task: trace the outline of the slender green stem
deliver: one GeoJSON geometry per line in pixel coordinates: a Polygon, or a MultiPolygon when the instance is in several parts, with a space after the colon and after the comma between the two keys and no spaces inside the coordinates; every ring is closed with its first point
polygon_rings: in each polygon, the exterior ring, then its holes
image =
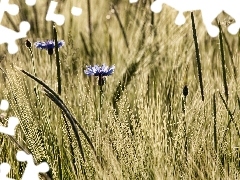
{"type": "Polygon", "coordinates": [[[227,38],[225,34],[223,32],[222,36],[223,34],[224,42],[225,42],[229,53],[230,59],[232,61],[230,61],[232,65],[233,69],[233,72],[236,83],[237,81],[237,68],[234,63],[234,56],[229,43],[227,38]]]}
{"type": "Polygon", "coordinates": [[[51,87],[53,86],[52,81],[53,74],[52,67],[52,57],[53,56],[49,55],[49,58],[51,66],[51,71],[50,69],[51,74],[50,77],[51,75],[51,79],[50,83],[51,87]]]}
{"type": "Polygon", "coordinates": [[[194,15],[192,11],[191,13],[192,26],[193,36],[194,42],[196,55],[196,59],[197,63],[198,71],[199,82],[201,91],[202,101],[204,101],[204,92],[203,87],[202,72],[201,67],[200,54],[199,50],[198,41],[196,33],[195,23],[194,20],[194,15]]]}
{"type": "Polygon", "coordinates": [[[57,33],[55,25],[53,26],[53,30],[55,45],[55,49],[56,59],[57,75],[58,89],[57,91],[60,96],[61,94],[61,78],[60,65],[60,61],[58,48],[57,33]]]}
{"type": "Polygon", "coordinates": [[[81,31],[80,34],[80,35],[84,49],[86,53],[89,57],[91,56],[91,52],[89,52],[85,39],[81,31]]]}
{"type": "MultiPolygon", "coordinates": [[[[86,132],[78,121],[74,118],[72,114],[62,100],[57,93],[56,93],[48,86],[42,81],[39,79],[35,77],[26,71],[20,68],[16,67],[14,67],[29,77],[37,82],[41,85],[43,86],[43,91],[44,89],[45,95],[46,95],[61,109],[69,120],[70,123],[73,129],[74,133],[78,131],[77,130],[76,128],[80,128],[79,129],[83,134],[89,144],[95,155],[96,155],[96,151],[95,148],[92,143],[90,138],[87,134],[86,132]],[[76,126],[78,127],[75,127],[76,126]]],[[[81,142],[79,141],[80,139],[80,137],[78,133],[76,133],[77,142],[78,140],[80,145],[81,142]]],[[[82,155],[84,160],[84,155],[82,149],[81,148],[80,152],[82,155]]],[[[80,148],[82,147],[80,146],[79,146],[80,148]]]]}
{"type": "Polygon", "coordinates": [[[112,64],[112,54],[113,56],[112,50],[113,52],[112,47],[112,37],[110,33],[109,36],[109,48],[108,52],[109,60],[110,64],[112,64]]]}
{"type": "Polygon", "coordinates": [[[187,162],[188,158],[188,143],[187,128],[186,116],[186,98],[188,94],[188,88],[186,84],[183,88],[182,94],[183,92],[182,101],[182,107],[183,119],[183,123],[184,139],[184,149],[186,164],[188,161],[187,162]]]}
{"type": "Polygon", "coordinates": [[[214,128],[213,126],[214,130],[214,144],[215,152],[217,152],[218,143],[217,140],[217,121],[215,120],[217,120],[216,116],[217,112],[216,107],[216,96],[214,92],[213,97],[213,114],[214,128]]]}
{"type": "Polygon", "coordinates": [[[34,76],[38,76],[37,75],[35,68],[34,60],[32,48],[30,46],[28,49],[30,53],[31,57],[31,60],[33,67],[34,76]]]}
{"type": "Polygon", "coordinates": [[[93,39],[92,34],[93,30],[92,29],[91,14],[91,4],[90,0],[87,0],[87,6],[88,20],[89,36],[90,52],[90,64],[94,64],[93,53],[93,39]]]}
{"type": "Polygon", "coordinates": [[[123,35],[125,42],[126,46],[128,49],[129,51],[129,44],[127,38],[127,36],[125,30],[121,21],[118,13],[114,5],[112,3],[112,8],[113,8],[118,22],[123,35]]]}
{"type": "Polygon", "coordinates": [[[186,162],[187,162],[188,145],[187,130],[187,125],[185,117],[185,112],[186,100],[186,96],[183,96],[182,99],[182,105],[183,119],[183,124],[184,138],[184,151],[186,162]]]}
{"type": "Polygon", "coordinates": [[[99,87],[100,91],[100,109],[102,109],[102,99],[103,91],[102,86],[99,86],[100,88],[99,87]]]}
{"type": "Polygon", "coordinates": [[[237,132],[238,137],[240,138],[240,132],[238,127],[235,121],[233,113],[231,112],[227,104],[227,103],[220,92],[219,93],[220,97],[223,102],[224,105],[227,111],[230,118],[227,124],[227,126],[223,134],[223,142],[226,136],[227,131],[228,132],[230,128],[231,122],[233,122],[237,132]]]}
{"type": "Polygon", "coordinates": [[[99,109],[99,121],[101,126],[101,114],[102,110],[103,98],[103,86],[101,85],[99,85],[99,97],[100,95],[99,100],[100,100],[99,103],[100,103],[99,106],[100,104],[99,109]]]}
{"type": "MultiPolygon", "coordinates": [[[[46,115],[47,114],[40,98],[38,86],[37,82],[34,86],[34,92],[37,98],[37,102],[38,102],[43,113],[44,119],[48,119],[46,115]]],[[[32,48],[30,47],[28,47],[29,53],[30,51],[32,65],[33,67],[34,76],[37,77],[37,73],[36,72],[34,60],[32,48]]]]}
{"type": "MultiPolygon", "coordinates": [[[[151,25],[154,26],[154,14],[155,14],[152,10],[151,12],[151,25]]],[[[155,0],[151,0],[150,3],[153,3],[154,1],[155,0]]]]}
{"type": "MultiPolygon", "coordinates": [[[[53,69],[52,71],[53,68],[52,55],[49,55],[49,59],[51,66],[50,64],[51,68],[50,70],[51,76],[50,74],[51,78],[50,81],[50,85],[55,91],[55,87],[54,84],[56,83],[53,83],[53,69]]],[[[50,120],[52,114],[52,112],[51,114],[52,110],[52,101],[49,101],[50,111],[48,111],[48,116],[50,120]]]]}
{"type": "Polygon", "coordinates": [[[221,55],[222,71],[223,80],[224,90],[225,95],[226,99],[227,102],[228,100],[228,87],[227,83],[226,70],[225,55],[223,43],[223,37],[222,33],[223,34],[221,26],[219,22],[218,21],[219,30],[220,28],[219,38],[219,42],[221,55]]]}

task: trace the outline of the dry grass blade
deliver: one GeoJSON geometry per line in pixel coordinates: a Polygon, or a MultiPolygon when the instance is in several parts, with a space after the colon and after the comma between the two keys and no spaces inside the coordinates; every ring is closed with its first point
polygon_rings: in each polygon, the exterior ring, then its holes
{"type": "Polygon", "coordinates": [[[213,97],[213,114],[214,128],[213,126],[214,130],[214,146],[216,153],[217,151],[217,146],[218,148],[217,144],[218,146],[217,137],[217,119],[216,115],[217,117],[216,113],[217,115],[216,102],[216,96],[214,92],[213,97]]]}
{"type": "Polygon", "coordinates": [[[233,122],[235,126],[237,133],[237,134],[239,137],[240,139],[240,132],[238,127],[235,121],[234,122],[234,117],[227,104],[227,103],[220,92],[219,93],[219,94],[221,98],[221,100],[222,100],[227,111],[230,117],[230,120],[229,120],[226,128],[223,135],[223,141],[224,141],[227,131],[228,131],[231,124],[231,122],[233,122]]]}
{"type": "Polygon", "coordinates": [[[26,89],[25,91],[24,85],[22,81],[19,76],[14,73],[7,72],[8,74],[9,86],[11,90],[12,96],[13,96],[15,101],[13,103],[16,108],[16,113],[20,121],[21,128],[27,140],[28,146],[31,152],[35,157],[37,161],[39,161],[44,157],[46,157],[45,150],[45,146],[43,138],[43,133],[42,129],[39,129],[39,125],[35,122],[35,119],[33,114],[31,110],[31,107],[26,94],[27,94],[26,89]]]}
{"type": "Polygon", "coordinates": [[[84,49],[88,57],[89,56],[90,58],[90,55],[86,42],[82,33],[83,32],[80,32],[80,36],[83,44],[84,49]]]}
{"type": "MultiPolygon", "coordinates": [[[[8,15],[2,20],[2,25],[17,31],[21,22],[26,21],[30,22],[31,28],[27,34],[27,38],[33,42],[39,41],[43,42],[49,39],[55,41],[63,40],[67,43],[59,50],[61,83],[61,96],[58,92],[56,60],[56,53],[49,57],[47,48],[42,50],[36,47],[37,43],[32,46],[31,56],[25,46],[26,39],[22,39],[16,42],[19,48],[18,53],[12,55],[7,52],[8,44],[2,45],[1,52],[6,55],[0,64],[1,68],[12,74],[10,80],[0,73],[1,98],[9,101],[10,108],[5,112],[0,111],[0,123],[7,127],[7,117],[13,115],[26,123],[33,120],[30,128],[34,131],[31,138],[37,143],[30,146],[21,125],[16,129],[15,140],[33,155],[37,163],[48,162],[50,169],[47,175],[52,179],[78,180],[83,179],[197,179],[239,179],[240,160],[239,136],[240,132],[239,112],[240,108],[238,68],[240,67],[240,33],[233,35],[226,31],[236,22],[229,22],[232,18],[223,12],[217,15],[222,27],[222,45],[226,74],[227,86],[224,87],[223,66],[221,62],[220,41],[219,37],[211,38],[211,29],[203,20],[207,14],[200,11],[194,11],[186,20],[184,25],[178,26],[173,22],[176,18],[176,9],[171,6],[163,5],[160,13],[155,13],[149,9],[155,0],[141,0],[131,4],[128,0],[95,1],[89,0],[82,2],[75,0],[70,1],[64,0],[59,1],[55,12],[64,16],[65,20],[62,26],[56,26],[57,38],[53,37],[53,22],[45,19],[51,1],[37,1],[35,6],[30,7],[23,1],[12,0],[12,3],[17,4],[21,10],[17,16],[8,15]],[[116,65],[114,76],[108,77],[107,83],[102,86],[105,96],[98,96],[100,92],[96,76],[88,77],[84,71],[87,64],[92,66],[100,64],[116,65]],[[41,156],[35,156],[34,150],[42,144],[45,148],[41,156]],[[71,13],[73,6],[84,13],[77,17],[71,13]],[[21,67],[20,71],[15,71],[12,65],[21,67]],[[228,88],[228,102],[225,94],[225,87],[228,88]],[[14,97],[15,91],[19,91],[20,97],[14,97]],[[216,89],[221,89],[221,97],[216,89]],[[32,70],[33,66],[37,69],[32,70]]],[[[21,149],[14,141],[0,133],[0,162],[7,162],[12,166],[8,178],[21,179],[26,163],[18,163],[16,159],[16,150],[21,149]]],[[[218,22],[213,22],[213,28],[217,28],[218,22]]]]}
{"type": "Polygon", "coordinates": [[[234,63],[234,58],[233,53],[231,49],[230,45],[226,36],[225,33],[222,33],[224,40],[224,41],[226,44],[229,54],[232,66],[233,66],[233,70],[235,81],[237,80],[237,69],[234,63]]]}
{"type": "Polygon", "coordinates": [[[195,23],[194,19],[194,15],[192,11],[191,13],[192,27],[193,35],[194,43],[195,47],[196,57],[198,72],[199,82],[201,91],[202,101],[204,101],[204,93],[203,86],[202,73],[201,62],[199,48],[197,36],[196,31],[195,23]]]}
{"type": "Polygon", "coordinates": [[[91,55],[90,58],[90,64],[93,64],[94,63],[93,54],[94,56],[93,47],[93,34],[92,36],[93,32],[91,17],[91,4],[90,0],[87,0],[87,8],[88,18],[88,22],[89,38],[89,44],[91,49],[90,54],[91,55]]]}
{"type": "Polygon", "coordinates": [[[59,53],[58,47],[57,32],[55,25],[53,27],[53,35],[54,33],[53,37],[54,35],[55,46],[56,62],[57,74],[58,90],[58,94],[61,95],[61,72],[59,53]]]}
{"type": "Polygon", "coordinates": [[[129,44],[127,38],[127,36],[125,30],[121,21],[118,13],[114,5],[112,3],[112,8],[113,8],[118,22],[123,35],[125,42],[127,48],[129,49],[129,44]]]}
{"type": "MultiPolygon", "coordinates": [[[[18,69],[26,75],[28,76],[37,82],[44,87],[44,91],[45,91],[47,96],[57,105],[58,105],[60,109],[64,112],[66,116],[69,120],[71,124],[73,129],[74,129],[76,137],[78,137],[79,139],[79,143],[80,145],[80,137],[78,133],[76,132],[78,132],[77,128],[78,127],[83,134],[89,144],[95,155],[96,155],[96,151],[89,137],[78,121],[75,119],[66,106],[58,95],[49,87],[43,82],[37,78],[33,76],[29,73],[24,70],[20,69],[18,69]],[[77,124],[77,127],[76,126],[77,124]]],[[[80,147],[81,149],[81,146],[80,147]]]]}
{"type": "Polygon", "coordinates": [[[222,29],[220,24],[218,21],[219,30],[220,28],[219,37],[219,42],[221,55],[222,71],[223,80],[224,90],[225,95],[227,102],[228,100],[228,88],[226,74],[226,69],[225,56],[223,42],[223,36],[222,38],[223,34],[222,29]]]}
{"type": "Polygon", "coordinates": [[[46,94],[46,96],[50,98],[65,114],[66,116],[70,121],[70,123],[72,127],[76,138],[79,146],[82,157],[85,162],[84,152],[83,150],[81,141],[80,136],[78,133],[77,127],[76,127],[75,123],[74,123],[72,118],[69,112],[68,113],[64,107],[63,107],[61,102],[51,93],[46,89],[44,87],[44,90],[46,94]]]}
{"type": "MultiPolygon", "coordinates": [[[[16,146],[27,154],[31,154],[31,152],[27,147],[23,145],[19,142],[18,143],[17,139],[12,136],[8,135],[8,137],[16,146]]],[[[46,180],[50,180],[53,179],[49,177],[52,176],[48,174],[50,173],[40,173],[40,175],[44,177],[46,180]]],[[[10,80],[6,72],[0,67],[1,70],[5,75],[6,76],[10,83],[11,85],[11,78],[10,80]]],[[[34,158],[33,160],[36,165],[37,163],[37,162],[34,158]]],[[[15,101],[16,103],[17,99],[15,96],[15,101]]]]}
{"type": "Polygon", "coordinates": [[[131,81],[133,77],[133,76],[138,69],[140,62],[140,61],[136,62],[135,62],[130,65],[127,69],[122,78],[122,80],[117,87],[113,95],[112,100],[114,109],[117,110],[117,103],[120,99],[121,96],[123,92],[127,86],[131,81]]]}
{"type": "MultiPolygon", "coordinates": [[[[44,90],[46,94],[46,96],[50,99],[64,112],[66,116],[70,121],[71,126],[73,130],[78,143],[78,146],[80,150],[80,152],[84,162],[85,162],[85,157],[83,147],[81,141],[80,135],[78,133],[77,127],[75,125],[72,118],[70,113],[66,111],[66,110],[54,95],[50,93],[47,89],[44,88],[44,90]]],[[[82,173],[83,173],[85,177],[86,175],[85,171],[81,164],[82,173]]],[[[65,123],[66,125],[66,122],[65,123]]]]}

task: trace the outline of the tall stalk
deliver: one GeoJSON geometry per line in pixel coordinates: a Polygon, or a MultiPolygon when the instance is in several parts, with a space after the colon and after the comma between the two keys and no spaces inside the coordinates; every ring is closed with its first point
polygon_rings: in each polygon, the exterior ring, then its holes
{"type": "Polygon", "coordinates": [[[203,83],[202,76],[201,61],[198,42],[196,31],[194,19],[194,15],[192,11],[191,13],[191,17],[192,25],[193,36],[195,48],[196,58],[198,71],[199,83],[201,92],[202,100],[203,102],[204,100],[204,96],[203,83]]]}
{"type": "Polygon", "coordinates": [[[120,18],[118,13],[114,5],[112,5],[112,9],[113,8],[118,22],[123,35],[125,42],[126,46],[128,49],[129,51],[129,43],[128,42],[126,33],[120,18]]]}
{"type": "Polygon", "coordinates": [[[182,105],[183,120],[183,124],[184,138],[184,147],[185,159],[187,163],[188,151],[188,144],[187,129],[187,123],[185,118],[186,112],[186,98],[188,94],[188,88],[186,84],[183,89],[182,105]]]}
{"type": "Polygon", "coordinates": [[[60,96],[61,94],[61,78],[60,61],[58,47],[57,32],[55,25],[53,27],[53,32],[55,44],[55,49],[56,59],[57,75],[58,88],[57,91],[60,96]]]}
{"type": "Polygon", "coordinates": [[[228,100],[228,88],[226,74],[226,70],[225,55],[223,43],[223,35],[221,26],[219,22],[218,21],[218,25],[220,30],[219,37],[219,41],[221,56],[222,72],[223,79],[224,91],[226,99],[227,102],[228,100]]]}
{"type": "Polygon", "coordinates": [[[94,64],[93,59],[93,44],[92,29],[91,14],[91,5],[90,0],[87,0],[87,5],[88,21],[88,26],[89,36],[89,40],[90,50],[91,48],[90,53],[90,64],[94,64]]]}
{"type": "Polygon", "coordinates": [[[216,115],[217,112],[216,107],[216,96],[214,91],[213,98],[213,124],[214,122],[213,126],[214,130],[213,128],[214,134],[214,144],[215,152],[217,153],[218,142],[217,141],[217,125],[216,118],[217,120],[216,115]]]}

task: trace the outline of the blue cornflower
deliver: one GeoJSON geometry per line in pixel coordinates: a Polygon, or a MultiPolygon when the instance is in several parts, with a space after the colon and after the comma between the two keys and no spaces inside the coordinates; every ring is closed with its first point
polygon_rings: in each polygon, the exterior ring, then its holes
{"type": "Polygon", "coordinates": [[[101,86],[105,83],[105,77],[103,76],[108,76],[113,74],[114,72],[115,66],[113,65],[110,67],[109,67],[104,64],[101,66],[97,65],[91,66],[91,65],[86,67],[88,68],[85,70],[84,71],[85,74],[89,76],[98,76],[99,78],[98,84],[101,86]]]}
{"type": "Polygon", "coordinates": [[[88,68],[85,70],[84,71],[85,74],[89,76],[108,76],[113,74],[115,67],[114,65],[108,68],[108,65],[107,67],[104,63],[102,66],[97,65],[91,66],[91,65],[86,67],[88,68]]]}
{"type": "MultiPolygon", "coordinates": [[[[38,41],[33,44],[37,47],[35,48],[43,49],[47,49],[45,50],[52,49],[55,47],[55,41],[51,40],[46,40],[48,41],[42,42],[38,41]]],[[[62,47],[65,43],[62,39],[61,41],[58,41],[58,48],[62,47]]]]}
{"type": "MultiPolygon", "coordinates": [[[[55,47],[55,41],[53,40],[48,40],[44,42],[42,42],[38,41],[34,43],[34,44],[36,48],[48,50],[48,54],[51,55],[53,54],[53,50],[55,47]]],[[[65,43],[63,40],[59,40],[61,41],[58,41],[58,48],[62,47],[65,43]]]]}

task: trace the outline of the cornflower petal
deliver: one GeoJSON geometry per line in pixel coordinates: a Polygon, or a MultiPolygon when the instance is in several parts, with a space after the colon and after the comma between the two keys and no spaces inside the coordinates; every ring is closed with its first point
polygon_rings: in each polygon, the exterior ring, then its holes
{"type": "Polygon", "coordinates": [[[85,74],[91,76],[89,75],[98,76],[108,76],[113,74],[115,67],[114,65],[109,68],[104,64],[101,66],[97,65],[91,66],[87,66],[86,70],[84,70],[84,72],[85,74]]]}
{"type": "MultiPolygon", "coordinates": [[[[38,41],[34,43],[35,47],[41,49],[50,50],[48,49],[53,49],[55,46],[55,41],[51,40],[46,40],[48,41],[42,42],[38,41]]],[[[59,40],[61,41],[58,41],[58,48],[59,48],[63,46],[64,46],[65,42],[63,40],[59,40]]]]}
{"type": "Polygon", "coordinates": [[[58,41],[58,48],[59,48],[65,45],[65,42],[63,40],[59,40],[61,41],[58,41]]]}
{"type": "Polygon", "coordinates": [[[113,64],[108,70],[108,75],[110,75],[114,73],[115,67],[113,64]]]}
{"type": "Polygon", "coordinates": [[[104,63],[101,68],[102,72],[107,72],[108,70],[108,65],[107,67],[104,63]]]}

